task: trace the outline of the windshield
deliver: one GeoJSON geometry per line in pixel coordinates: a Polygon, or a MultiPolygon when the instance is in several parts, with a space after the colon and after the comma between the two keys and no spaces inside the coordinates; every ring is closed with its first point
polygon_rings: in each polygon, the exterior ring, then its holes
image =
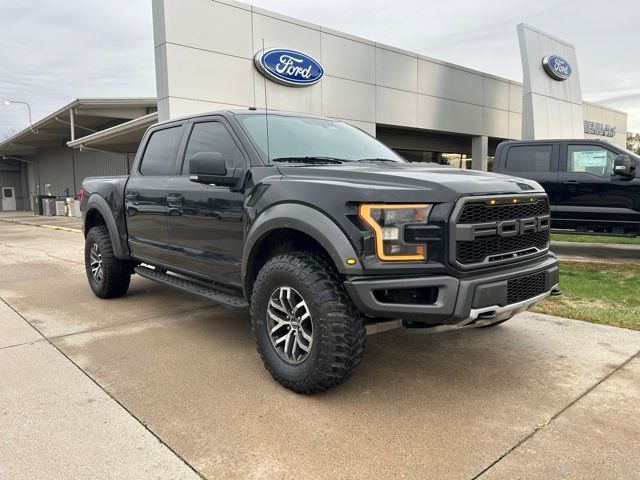
{"type": "Polygon", "coordinates": [[[405,162],[402,158],[390,149],[372,137],[360,130],[343,122],[320,118],[294,117],[268,113],[268,116],[258,115],[238,115],[237,118],[263,155],[270,161],[281,159],[309,159],[316,158],[335,159],[344,161],[384,160],[398,162],[405,162]],[[269,144],[267,149],[267,117],[268,123],[269,144]]]}

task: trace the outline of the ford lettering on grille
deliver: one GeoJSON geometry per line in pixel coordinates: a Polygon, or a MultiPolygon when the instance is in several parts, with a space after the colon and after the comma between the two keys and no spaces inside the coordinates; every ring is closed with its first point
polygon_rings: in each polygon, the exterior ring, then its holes
{"type": "Polygon", "coordinates": [[[458,201],[451,218],[451,228],[450,250],[453,263],[463,270],[513,262],[548,251],[550,228],[550,207],[546,195],[537,194],[526,198],[514,197],[468,197],[458,201]]]}
{"type": "Polygon", "coordinates": [[[496,222],[466,225],[458,225],[456,239],[459,241],[471,241],[481,237],[495,236],[504,237],[511,237],[549,230],[550,226],[550,215],[540,216],[522,219],[507,220],[496,222]]]}

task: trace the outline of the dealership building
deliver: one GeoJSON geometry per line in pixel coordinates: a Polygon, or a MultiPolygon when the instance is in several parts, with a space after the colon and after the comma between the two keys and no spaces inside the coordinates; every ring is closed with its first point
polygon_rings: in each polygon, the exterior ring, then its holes
{"type": "Polygon", "coordinates": [[[191,114],[224,109],[265,108],[317,114],[343,120],[368,132],[411,161],[432,161],[460,168],[488,169],[498,143],[508,139],[554,138],[596,138],[624,146],[626,141],[627,113],[582,100],[577,59],[572,45],[522,23],[518,28],[524,78],[522,83],[400,49],[237,2],[216,0],[153,0],[153,13],[157,98],[78,99],[0,143],[0,185],[3,195],[2,209],[31,209],[33,195],[74,196],[86,176],[127,174],[140,139],[147,128],[157,122],[191,114]],[[11,194],[15,201],[5,202],[5,193],[11,194]],[[275,52],[272,64],[267,61],[269,52],[275,52]]]}

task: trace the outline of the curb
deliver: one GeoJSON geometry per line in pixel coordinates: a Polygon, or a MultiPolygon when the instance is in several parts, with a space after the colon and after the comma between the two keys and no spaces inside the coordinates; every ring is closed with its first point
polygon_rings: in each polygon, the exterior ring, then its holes
{"type": "Polygon", "coordinates": [[[0,219],[3,222],[16,224],[35,227],[46,228],[54,230],[59,230],[71,232],[76,233],[82,233],[83,230],[69,227],[58,226],[52,225],[37,224],[20,221],[14,220],[4,219],[0,219]]]}
{"type": "Polygon", "coordinates": [[[59,230],[72,232],[77,233],[82,233],[82,231],[83,230],[74,228],[66,227],[51,225],[38,225],[42,227],[55,230],[59,230]]]}
{"type": "Polygon", "coordinates": [[[551,251],[561,257],[586,257],[601,261],[610,262],[614,262],[617,260],[634,260],[640,262],[640,245],[612,244],[551,241],[550,248],[551,251]]]}

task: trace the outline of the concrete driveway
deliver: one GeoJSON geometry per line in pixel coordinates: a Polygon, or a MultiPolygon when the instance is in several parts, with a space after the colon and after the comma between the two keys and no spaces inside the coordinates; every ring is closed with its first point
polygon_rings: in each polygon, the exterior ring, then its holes
{"type": "Polygon", "coordinates": [[[370,336],[361,368],[348,383],[324,394],[303,397],[279,387],[262,367],[248,327],[249,318],[134,276],[129,294],[120,300],[99,300],[91,294],[83,274],[81,234],[0,222],[0,295],[8,312],[0,318],[0,429],[11,441],[0,439],[0,477],[21,478],[81,478],[72,472],[91,470],[91,478],[126,478],[111,466],[115,464],[136,478],[193,478],[195,472],[208,479],[281,478],[461,478],[564,478],[638,478],[640,459],[640,332],[527,313],[495,328],[429,335],[393,331],[370,336]],[[60,411],[75,412],[87,420],[81,425],[60,420],[60,411]],[[78,391],[74,391],[75,382],[90,382],[78,391]]]}

